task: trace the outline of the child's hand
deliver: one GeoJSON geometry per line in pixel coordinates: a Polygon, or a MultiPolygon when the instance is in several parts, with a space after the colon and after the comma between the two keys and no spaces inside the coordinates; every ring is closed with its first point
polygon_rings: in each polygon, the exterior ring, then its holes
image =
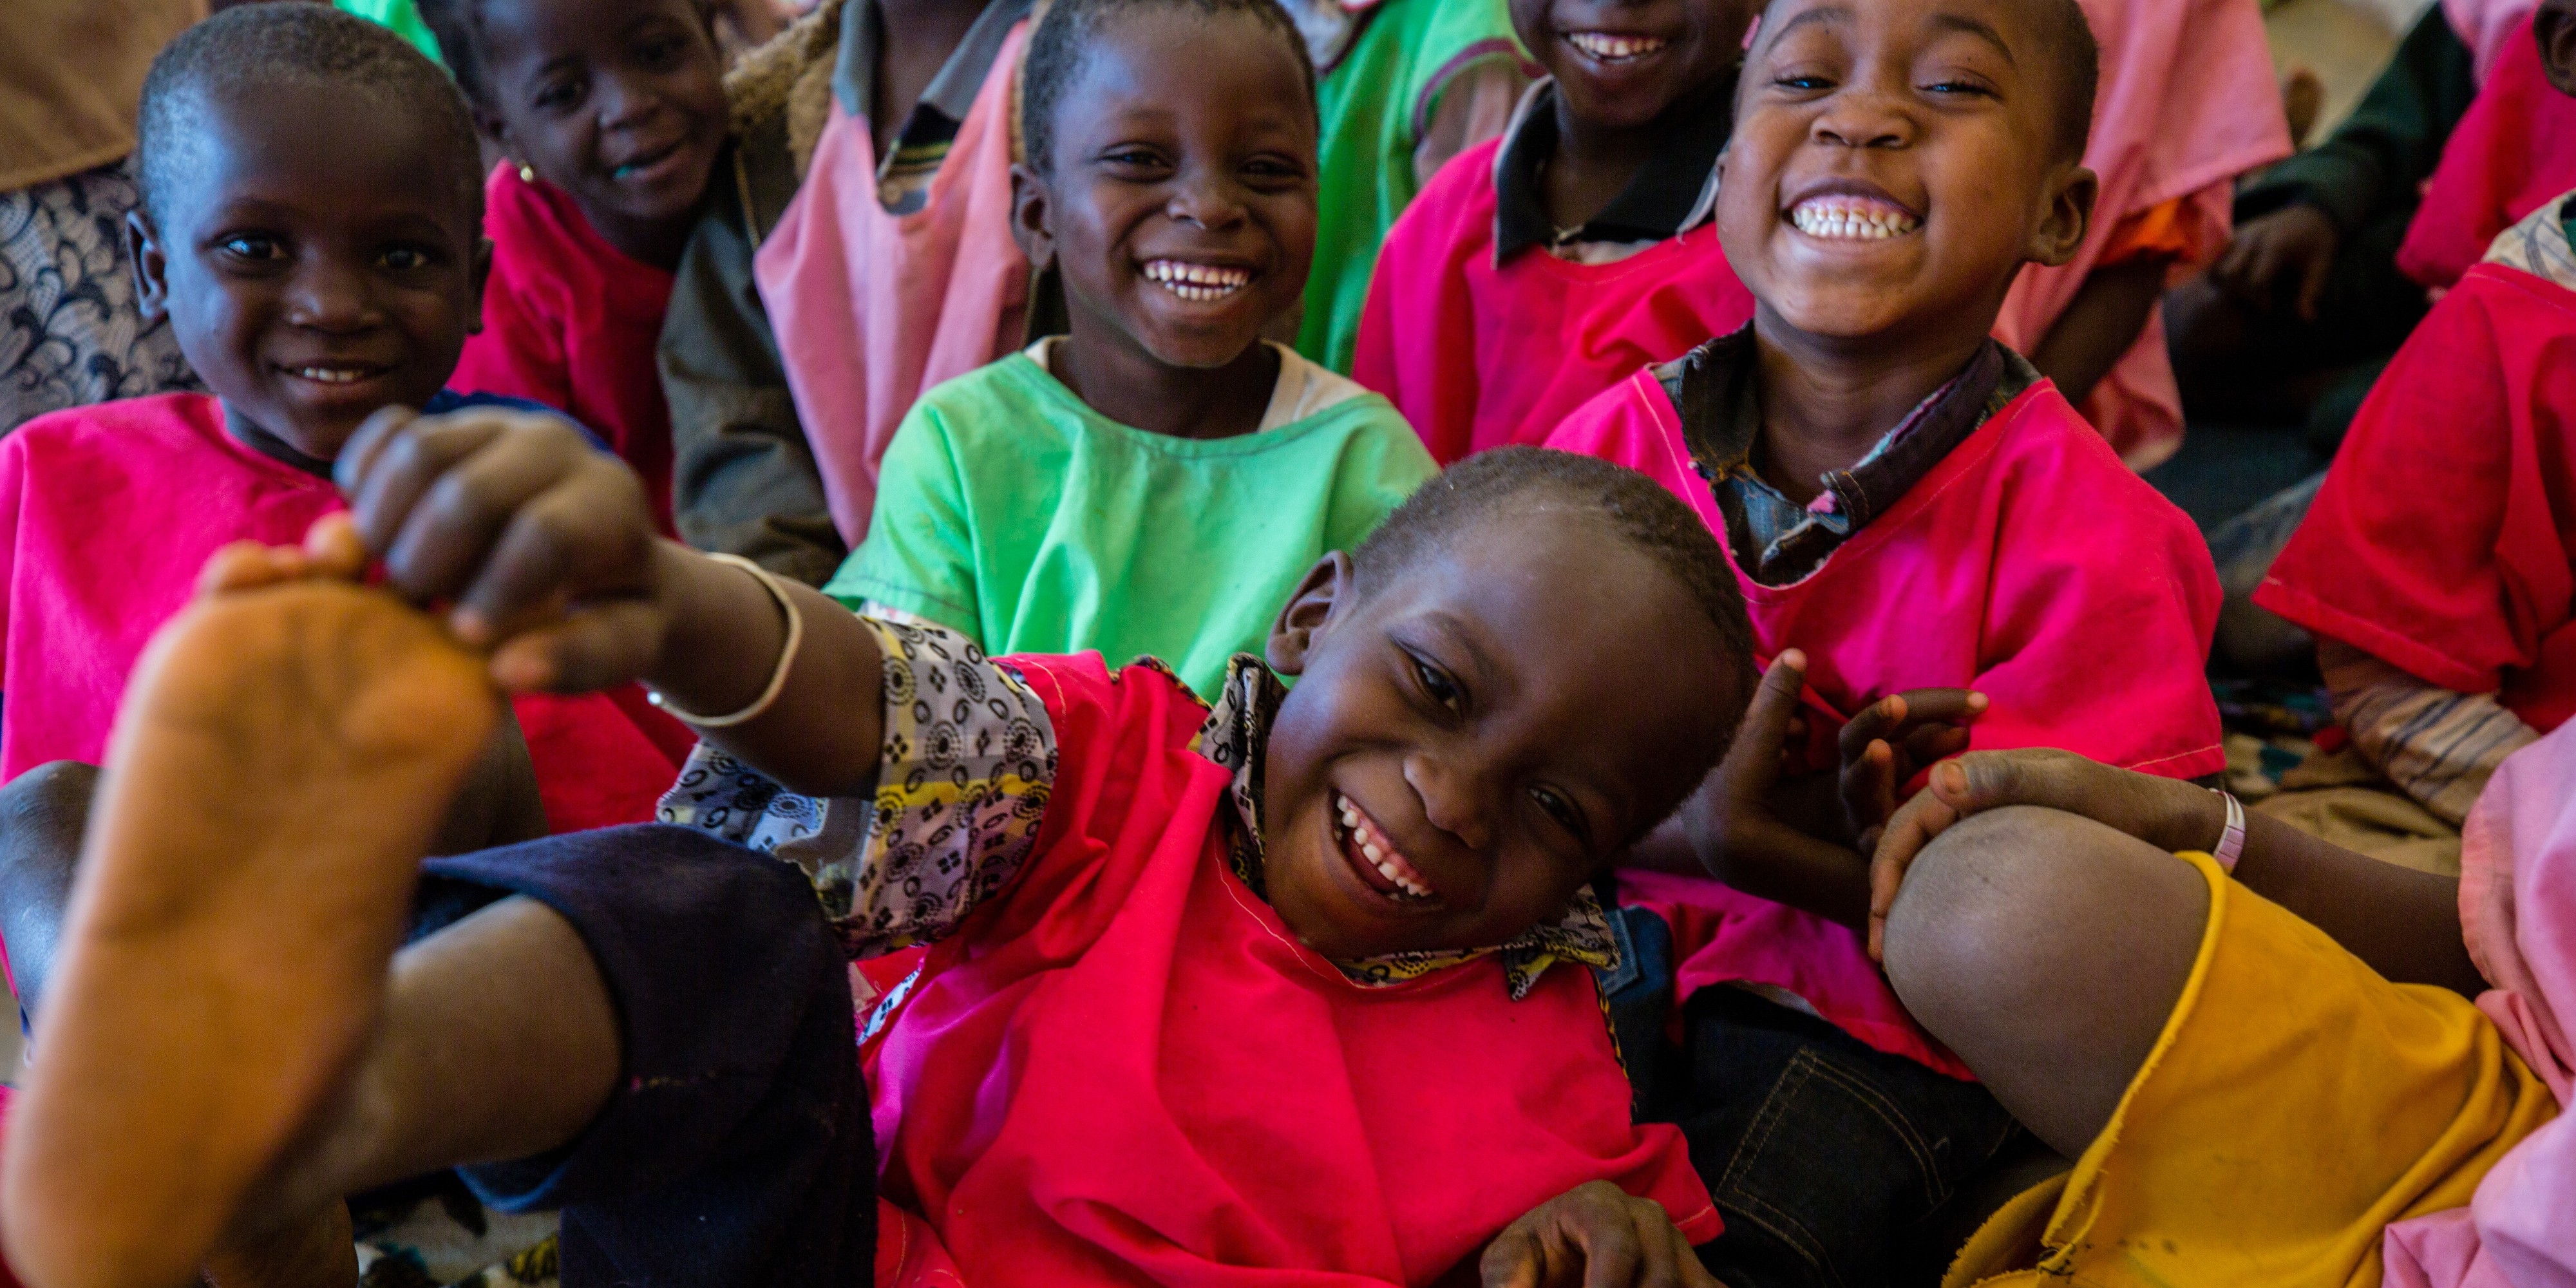
{"type": "Polygon", "coordinates": [[[484,409],[425,418],[398,407],[371,416],[337,461],[336,480],[351,504],[357,534],[386,567],[389,585],[417,603],[450,602],[449,626],[465,643],[493,650],[492,677],[509,691],[595,689],[639,677],[659,654],[668,620],[656,597],[663,579],[656,529],[638,480],[619,460],[596,450],[571,426],[553,417],[484,409]]]}
{"type": "Polygon", "coordinates": [[[1724,1288],[1704,1267],[1660,1204],[1628,1195],[1608,1182],[1594,1181],[1553,1199],[1514,1222],[1488,1247],[1480,1262],[1481,1284],[1491,1288],[1724,1288]]]}
{"type": "Polygon", "coordinates": [[[2340,246],[2340,230],[2321,208],[2302,201],[2245,222],[2210,271],[2213,282],[2237,301],[2267,314],[2278,308],[2286,291],[2291,293],[2289,302],[2300,320],[2315,322],[2340,246]]]}
{"type": "Polygon", "coordinates": [[[1898,809],[1897,793],[1925,767],[1966,750],[1969,740],[1968,727],[1988,709],[1988,699],[1981,693],[1955,688],[1925,688],[1892,695],[1877,701],[1844,726],[1839,735],[1840,761],[1839,796],[1850,833],[1863,853],[1875,847],[1881,830],[1898,809]]]}
{"type": "Polygon", "coordinates": [[[1933,768],[1927,788],[1897,812],[1878,841],[1870,870],[1869,950],[1873,959],[1883,960],[1885,924],[1907,870],[1925,845],[1964,817],[2001,806],[2030,805],[2079,815],[2173,852],[2215,844],[2227,818],[2222,798],[2192,784],[2119,769],[2061,750],[2036,748],[1971,753],[1933,768]]]}
{"type": "Polygon", "coordinates": [[[1689,833],[1705,867],[1722,880],[1729,880],[1734,870],[1776,853],[1801,833],[1781,816],[1774,802],[1799,716],[1805,659],[1798,650],[1783,650],[1763,675],[1733,742],[1711,778],[1685,807],[1689,833]]]}

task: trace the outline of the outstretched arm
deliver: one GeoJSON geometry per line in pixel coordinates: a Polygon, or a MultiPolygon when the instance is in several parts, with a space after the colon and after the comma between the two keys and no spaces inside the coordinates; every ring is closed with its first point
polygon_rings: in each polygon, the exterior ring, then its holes
{"type": "Polygon", "coordinates": [[[733,715],[762,702],[783,669],[783,682],[753,717],[700,734],[796,792],[822,797],[863,793],[872,785],[882,734],[881,659],[876,639],[854,616],[809,588],[775,581],[656,538],[642,488],[631,471],[553,419],[479,410],[431,418],[392,408],[370,421],[340,458],[339,477],[366,548],[383,562],[390,585],[415,603],[448,605],[447,620],[460,639],[491,650],[491,676],[506,691],[587,691],[640,679],[685,720],[733,715]],[[791,617],[800,625],[798,647],[788,655],[791,617]]]}
{"type": "MultiPolygon", "coordinates": [[[[2121,770],[2056,750],[1974,753],[1935,768],[1930,787],[1906,806],[1890,824],[1873,860],[1870,932],[1873,953],[1882,952],[1885,922],[1910,864],[1926,843],[1967,816],[2008,805],[2036,806],[2088,818],[2166,851],[2213,850],[2227,823],[2225,801],[2217,794],[2184,782],[2121,770]]],[[[2249,814],[2236,879],[2319,928],[2394,983],[2431,983],[2473,996],[2487,986],[2467,953],[2458,918],[2458,881],[2381,862],[2347,851],[2266,816],[2249,814]]]]}

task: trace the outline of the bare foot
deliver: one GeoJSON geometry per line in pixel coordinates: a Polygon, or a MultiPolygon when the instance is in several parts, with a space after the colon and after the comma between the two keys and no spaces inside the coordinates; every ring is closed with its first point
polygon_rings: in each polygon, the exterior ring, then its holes
{"type": "Polygon", "coordinates": [[[91,823],[33,1062],[0,1159],[0,1227],[12,1266],[35,1288],[167,1288],[190,1283],[235,1222],[244,1197],[334,1097],[375,1022],[423,853],[461,780],[484,746],[499,710],[482,662],[393,595],[318,575],[347,571],[346,559],[271,557],[236,547],[211,564],[203,597],[163,629],[131,678],[91,823]]]}

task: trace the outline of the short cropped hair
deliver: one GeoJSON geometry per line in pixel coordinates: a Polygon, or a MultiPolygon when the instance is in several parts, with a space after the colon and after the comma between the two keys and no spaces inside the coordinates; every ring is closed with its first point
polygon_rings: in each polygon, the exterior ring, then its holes
{"type": "MultiPolygon", "coordinates": [[[[208,105],[250,88],[283,85],[326,85],[362,95],[374,113],[421,113],[439,153],[423,161],[441,167],[455,186],[455,197],[479,237],[482,209],[480,150],[470,116],[447,74],[419,51],[380,25],[316,3],[247,4],[221,12],[181,33],[155,59],[144,83],[138,130],[137,163],[142,204],[156,219],[193,175],[203,155],[208,105]]],[[[357,120],[345,128],[369,128],[370,122],[357,120]]]]}
{"type": "Polygon", "coordinates": [[[1448,548],[1515,498],[1533,494],[1569,504],[1592,518],[1675,580],[1716,630],[1723,650],[1742,671],[1744,700],[1750,701],[1756,644],[1744,600],[1729,559],[1696,512],[1646,475],[1590,456],[1526,446],[1512,446],[1482,452],[1446,469],[1400,506],[1351,554],[1361,594],[1366,597],[1424,556],[1448,548]]]}
{"type": "Polygon", "coordinates": [[[1021,133],[1027,160],[1041,175],[1053,172],[1054,123],[1064,97],[1081,73],[1087,57],[1109,25],[1120,18],[1154,9],[1193,11],[1211,19],[1234,14],[1250,15],[1290,50],[1303,75],[1306,104],[1320,122],[1317,78],[1310,51],[1294,20],[1276,0],[1053,0],[1032,34],[1024,63],[1021,96],[1021,133]]]}

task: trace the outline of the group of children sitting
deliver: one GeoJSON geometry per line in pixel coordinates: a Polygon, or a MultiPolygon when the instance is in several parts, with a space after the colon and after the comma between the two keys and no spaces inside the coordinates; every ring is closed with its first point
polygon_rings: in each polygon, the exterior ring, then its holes
{"type": "MultiPolygon", "coordinates": [[[[2472,826],[2458,879],[2350,855],[2203,787],[2227,767],[2205,664],[2222,594],[2201,534],[2132,470],[2180,427],[2153,309],[2168,276],[2224,247],[2234,177],[2286,151],[2280,119],[2223,110],[2271,72],[2252,3],[2139,0],[1409,0],[1003,0],[950,6],[830,0],[729,72],[695,0],[422,0],[447,70],[382,29],[315,4],[234,8],[180,35],[146,84],[132,252],[142,291],[210,390],[59,412],[0,438],[0,934],[33,1037],[0,1152],[0,1253],[33,1288],[349,1284],[361,1273],[352,1202],[453,1171],[486,1211],[561,1210],[560,1233],[475,1282],[595,1284],[2542,1284],[2572,1277],[2569,998],[2568,714],[2576,709],[2576,387],[2576,223],[2552,203],[2461,279],[2392,368],[2262,601],[2316,631],[2358,740],[2419,749],[2472,826]]],[[[2531,40],[2576,68],[2576,0],[2546,0],[2531,40]]],[[[448,1280],[374,1245],[366,1283],[448,1280]]]]}

